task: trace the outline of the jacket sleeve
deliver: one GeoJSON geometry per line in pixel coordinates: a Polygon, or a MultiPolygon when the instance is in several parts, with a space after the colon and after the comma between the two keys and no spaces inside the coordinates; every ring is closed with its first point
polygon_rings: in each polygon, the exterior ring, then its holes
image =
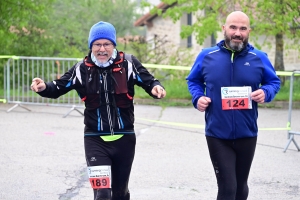
{"type": "Polygon", "coordinates": [[[159,85],[162,87],[163,87],[159,81],[151,74],[150,73],[142,64],[136,57],[132,56],[133,73],[135,81],[135,84],[143,88],[148,94],[154,98],[158,98],[156,96],[152,95],[151,90],[152,90],[154,86],[159,85]]]}
{"type": "Polygon", "coordinates": [[[257,55],[259,56],[264,66],[263,81],[262,79],[261,85],[261,89],[264,91],[265,95],[265,102],[269,102],[273,100],[275,96],[278,92],[280,89],[280,80],[276,74],[276,73],[273,66],[269,60],[267,56],[264,52],[259,52],[257,55]]]}
{"type": "Polygon", "coordinates": [[[197,108],[197,103],[199,98],[203,96],[205,96],[205,91],[206,85],[204,84],[204,80],[202,74],[202,63],[205,53],[202,51],[197,57],[193,65],[189,74],[186,79],[187,81],[188,89],[190,93],[192,96],[192,102],[195,108],[197,108]]]}
{"type": "Polygon", "coordinates": [[[38,93],[40,96],[49,98],[53,98],[55,99],[65,94],[73,89],[78,89],[76,88],[82,87],[82,82],[81,77],[85,77],[82,74],[83,68],[82,70],[81,63],[83,62],[78,62],[64,74],[58,79],[45,83],[47,88],[43,91],[38,93]]]}

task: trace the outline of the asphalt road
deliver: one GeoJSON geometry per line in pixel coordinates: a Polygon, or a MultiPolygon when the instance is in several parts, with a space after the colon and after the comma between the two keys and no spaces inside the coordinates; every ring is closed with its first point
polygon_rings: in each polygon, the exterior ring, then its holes
{"type": "MultiPolygon", "coordinates": [[[[83,117],[76,111],[71,112],[66,118],[62,118],[70,108],[33,106],[27,106],[31,111],[18,107],[7,113],[6,111],[14,105],[8,104],[0,104],[0,128],[1,132],[0,149],[0,199],[7,200],[89,200],[93,199],[93,193],[87,178],[83,144],[83,117]]],[[[137,142],[135,159],[133,165],[129,186],[132,200],[211,200],[216,199],[217,187],[213,169],[209,157],[204,132],[204,114],[191,107],[168,107],[164,109],[157,106],[135,105],[137,142]]],[[[275,109],[259,108],[259,134],[257,147],[249,179],[249,200],[300,200],[300,154],[293,143],[289,145],[288,150],[283,154],[283,150],[287,143],[287,130],[281,130],[286,127],[288,116],[288,109],[275,109]]],[[[292,130],[300,132],[300,110],[292,110],[292,130]]],[[[300,144],[300,137],[295,136],[295,140],[300,144]]]]}

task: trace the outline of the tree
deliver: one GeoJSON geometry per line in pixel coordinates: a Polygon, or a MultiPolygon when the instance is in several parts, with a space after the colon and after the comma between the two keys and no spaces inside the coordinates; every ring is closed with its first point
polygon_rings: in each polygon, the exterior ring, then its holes
{"type": "Polygon", "coordinates": [[[0,47],[0,55],[21,55],[44,54],[40,50],[39,46],[43,44],[45,45],[47,40],[45,30],[48,21],[48,17],[51,12],[50,5],[56,0],[34,0],[36,1],[28,0],[1,0],[0,9],[0,47]]]}
{"type": "Polygon", "coordinates": [[[50,0],[1,0],[0,9],[0,36],[3,40],[0,40],[0,55],[44,56],[51,57],[55,56],[64,57],[81,57],[87,53],[88,49],[87,44],[87,40],[90,27],[95,23],[101,20],[111,22],[116,28],[118,37],[133,33],[133,23],[137,14],[135,13],[136,7],[136,3],[131,1],[123,0],[92,0],[80,1],[66,0],[62,1],[50,0]]]}
{"type": "Polygon", "coordinates": [[[300,29],[300,11],[299,0],[295,1],[283,0],[255,0],[252,4],[246,3],[244,5],[246,12],[249,13],[250,17],[254,23],[253,23],[253,29],[256,35],[260,35],[275,36],[275,62],[274,66],[276,70],[281,71],[285,71],[283,57],[284,59],[284,49],[294,48],[295,49],[299,49],[300,29]],[[288,38],[291,42],[285,42],[288,38]]]}
{"type": "MultiPolygon", "coordinates": [[[[51,49],[51,44],[46,36],[45,31],[45,26],[47,25],[49,13],[51,13],[50,5],[55,1],[53,0],[21,0],[1,0],[0,7],[0,55],[46,55],[51,49]]],[[[0,79],[4,81],[3,69],[7,59],[0,59],[0,79]]],[[[0,87],[3,88],[3,81],[0,82],[0,87]]]]}
{"type": "MultiPolygon", "coordinates": [[[[251,41],[254,41],[254,45],[258,48],[261,47],[255,39],[257,39],[259,35],[265,35],[268,37],[274,36],[276,40],[275,45],[276,53],[274,66],[276,70],[284,71],[284,65],[283,58],[284,54],[282,50],[291,48],[300,49],[299,45],[300,33],[300,11],[299,0],[295,1],[285,0],[205,0],[201,1],[197,0],[163,0],[161,1],[169,5],[176,4],[175,6],[169,8],[165,11],[159,10],[156,8],[152,9],[152,12],[171,17],[175,22],[179,20],[183,13],[193,13],[197,19],[195,23],[189,26],[182,26],[181,38],[185,38],[194,33],[199,44],[203,44],[205,38],[219,31],[222,24],[224,24],[226,16],[231,12],[236,10],[240,10],[247,13],[252,23],[251,41]],[[289,39],[291,42],[284,44],[285,39],[289,39]]],[[[261,45],[274,45],[267,42],[261,45]]]]}
{"type": "Polygon", "coordinates": [[[62,1],[57,1],[52,8],[55,10],[54,15],[50,16],[51,25],[49,23],[48,29],[53,37],[56,37],[56,40],[61,42],[56,47],[55,56],[80,57],[86,54],[88,50],[88,44],[87,42],[89,31],[92,25],[100,21],[106,21],[111,23],[115,26],[117,33],[117,37],[122,37],[128,34],[134,33],[134,29],[133,22],[137,16],[136,12],[136,3],[131,1],[123,0],[93,0],[81,1],[66,0],[62,1]]]}

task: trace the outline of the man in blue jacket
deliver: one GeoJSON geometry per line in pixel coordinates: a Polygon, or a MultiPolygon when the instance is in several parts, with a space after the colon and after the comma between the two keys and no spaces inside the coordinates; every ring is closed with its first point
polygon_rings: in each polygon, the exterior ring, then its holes
{"type": "Polygon", "coordinates": [[[258,129],[257,125],[258,111],[258,103],[270,102],[273,99],[280,88],[280,80],[277,76],[272,65],[264,52],[256,49],[248,43],[250,28],[250,21],[247,15],[240,11],[234,11],[227,16],[226,23],[221,27],[224,35],[224,40],[213,47],[205,49],[199,54],[187,78],[188,87],[191,94],[194,107],[200,111],[205,113],[206,126],[205,131],[210,156],[214,169],[217,180],[218,188],[218,193],[217,200],[243,200],[247,199],[249,191],[247,183],[248,177],[256,146],[258,129]]]}

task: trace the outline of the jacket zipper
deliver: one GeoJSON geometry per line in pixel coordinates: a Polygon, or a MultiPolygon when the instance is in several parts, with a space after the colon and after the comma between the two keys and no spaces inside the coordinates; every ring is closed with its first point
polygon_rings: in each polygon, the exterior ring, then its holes
{"type": "MultiPolygon", "coordinates": [[[[231,51],[231,78],[230,82],[231,81],[230,85],[232,86],[233,81],[234,67],[234,55],[235,51],[231,51]]],[[[236,139],[235,125],[234,122],[235,124],[234,116],[234,112],[232,109],[231,113],[232,111],[232,124],[233,138],[236,139]]]]}

